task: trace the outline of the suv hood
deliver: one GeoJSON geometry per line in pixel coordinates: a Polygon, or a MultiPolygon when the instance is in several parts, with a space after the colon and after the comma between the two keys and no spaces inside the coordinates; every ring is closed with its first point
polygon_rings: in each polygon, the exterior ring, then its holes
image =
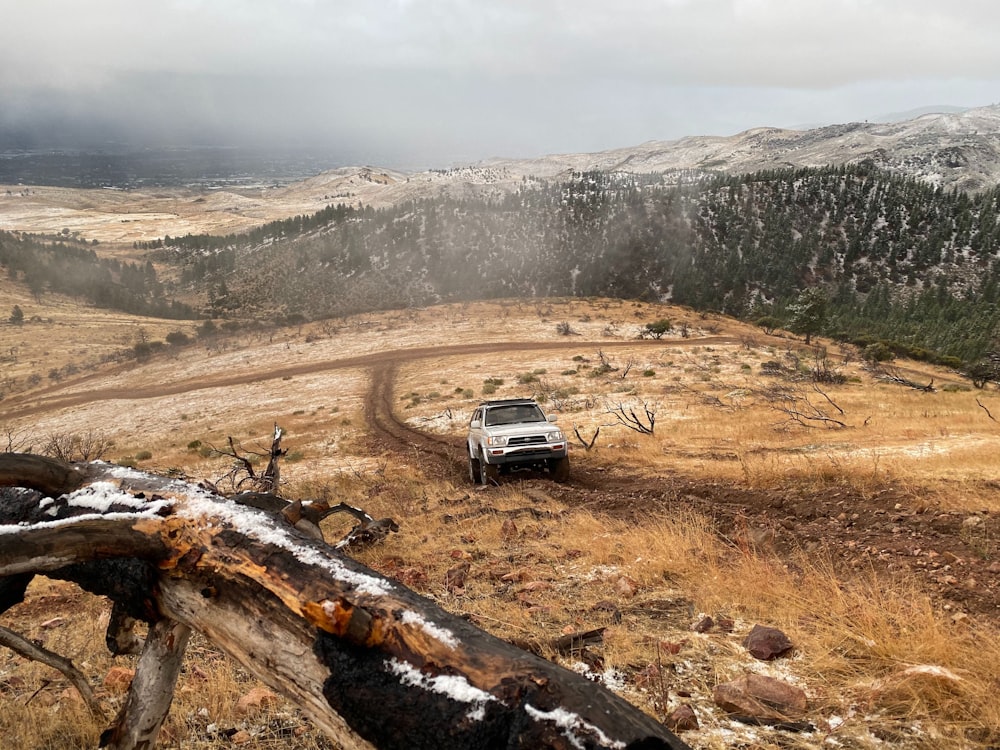
{"type": "Polygon", "coordinates": [[[484,429],[488,434],[498,436],[516,436],[544,434],[558,430],[558,426],[550,422],[536,422],[530,423],[491,426],[484,429]]]}

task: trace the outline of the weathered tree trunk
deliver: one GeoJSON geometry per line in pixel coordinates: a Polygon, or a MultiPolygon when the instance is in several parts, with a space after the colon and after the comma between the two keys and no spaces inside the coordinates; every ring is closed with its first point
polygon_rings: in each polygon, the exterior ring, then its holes
{"type": "MultiPolygon", "coordinates": [[[[9,606],[23,597],[28,578],[35,573],[75,581],[88,590],[111,598],[125,614],[154,623],[139,670],[148,670],[145,653],[163,672],[136,678],[125,713],[138,711],[142,719],[122,715],[105,737],[117,748],[147,747],[153,720],[166,714],[165,705],[150,705],[147,697],[158,689],[170,693],[177,666],[161,666],[166,658],[179,660],[188,627],[202,633],[275,690],[292,699],[325,732],[346,748],[667,748],[687,747],[662,725],[601,686],[491,636],[418,595],[294,529],[282,516],[231,502],[199,487],[97,462],[84,467],[89,483],[64,496],[50,485],[45,492],[9,489],[0,504],[0,606],[9,606]],[[146,728],[130,735],[122,727],[146,728]]],[[[17,471],[35,475],[32,456],[0,454],[0,479],[17,486],[17,471]]]]}

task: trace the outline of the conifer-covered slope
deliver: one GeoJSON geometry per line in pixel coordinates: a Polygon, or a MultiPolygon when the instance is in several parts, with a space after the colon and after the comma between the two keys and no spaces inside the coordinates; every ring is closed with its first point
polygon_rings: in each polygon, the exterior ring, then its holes
{"type": "Polygon", "coordinates": [[[820,332],[863,341],[885,339],[896,345],[972,361],[991,347],[1000,287],[1000,188],[973,194],[944,190],[867,165],[763,172],[751,175],[718,177],[677,187],[659,177],[585,172],[563,182],[530,183],[522,190],[493,199],[436,199],[410,202],[380,210],[339,210],[324,225],[304,220],[302,233],[241,244],[230,237],[225,249],[199,250],[197,238],[186,238],[164,255],[185,266],[184,277],[206,285],[216,315],[276,312],[314,318],[363,310],[497,297],[596,296],[662,299],[753,320],[766,315],[788,323],[790,306],[806,288],[821,287],[829,301],[820,332]]]}

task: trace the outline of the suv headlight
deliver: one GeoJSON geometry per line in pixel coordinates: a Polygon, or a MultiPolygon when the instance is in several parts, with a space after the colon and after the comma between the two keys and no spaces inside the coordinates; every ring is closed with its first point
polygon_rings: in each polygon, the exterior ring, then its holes
{"type": "Polygon", "coordinates": [[[490,446],[505,446],[507,443],[507,436],[487,436],[486,443],[490,446]]]}
{"type": "Polygon", "coordinates": [[[548,442],[560,442],[565,440],[565,436],[561,430],[555,430],[555,431],[547,433],[546,438],[548,442]]]}

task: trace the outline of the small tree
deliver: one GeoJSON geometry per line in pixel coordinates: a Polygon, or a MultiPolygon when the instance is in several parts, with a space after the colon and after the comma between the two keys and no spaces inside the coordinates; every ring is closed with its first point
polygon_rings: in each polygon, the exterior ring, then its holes
{"type": "Polygon", "coordinates": [[[643,338],[649,336],[655,339],[661,339],[664,335],[672,330],[672,324],[668,319],[664,318],[651,323],[646,323],[642,335],[643,338]]]}
{"type": "Polygon", "coordinates": [[[819,333],[825,321],[828,301],[825,291],[818,287],[810,287],[802,291],[797,298],[788,308],[792,315],[788,330],[805,336],[805,344],[809,345],[814,334],[819,333]]]}
{"type": "Polygon", "coordinates": [[[182,331],[174,331],[168,332],[166,336],[166,341],[173,346],[181,347],[190,343],[191,339],[187,334],[182,331]]]}
{"type": "Polygon", "coordinates": [[[763,330],[767,335],[771,335],[774,331],[782,326],[782,321],[774,316],[767,315],[757,318],[754,323],[763,330]]]}
{"type": "Polygon", "coordinates": [[[964,368],[963,373],[972,383],[975,388],[982,389],[990,382],[1000,382],[1000,363],[990,358],[985,358],[969,364],[964,368]]]}
{"type": "Polygon", "coordinates": [[[23,325],[25,315],[19,305],[15,304],[12,309],[9,319],[9,322],[14,325],[23,325]]]}

